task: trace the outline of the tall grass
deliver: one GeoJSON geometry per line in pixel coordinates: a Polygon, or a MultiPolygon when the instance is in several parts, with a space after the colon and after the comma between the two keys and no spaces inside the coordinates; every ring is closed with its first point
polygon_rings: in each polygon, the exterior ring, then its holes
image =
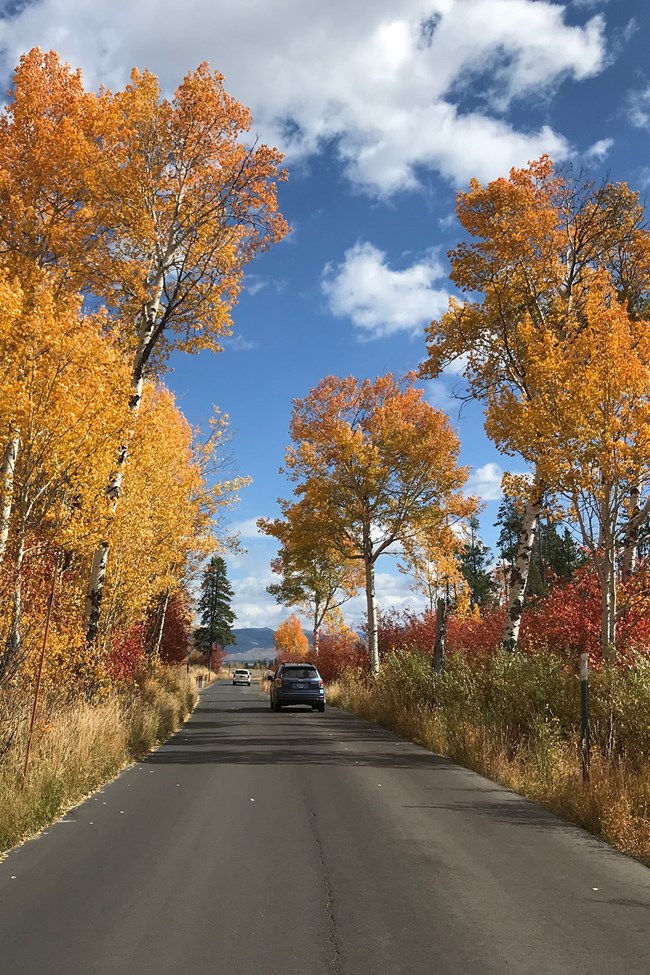
{"type": "Polygon", "coordinates": [[[650,667],[641,660],[634,669],[618,673],[594,672],[591,679],[592,757],[589,782],[583,782],[579,744],[580,712],[579,681],[558,658],[546,655],[497,656],[478,665],[470,663],[461,653],[450,655],[444,675],[433,674],[428,656],[416,653],[396,653],[386,657],[381,674],[375,681],[351,677],[328,688],[329,703],[348,708],[435,752],[452,759],[532,799],[594,833],[622,851],[650,865],[650,667]]]}
{"type": "Polygon", "coordinates": [[[131,689],[109,692],[99,703],[91,704],[81,699],[71,703],[51,695],[43,700],[36,725],[26,777],[22,776],[28,729],[28,707],[24,694],[4,692],[1,719],[6,747],[0,762],[0,851],[4,851],[41,829],[112,777],[130,761],[141,757],[176,730],[193,708],[197,698],[194,681],[180,669],[159,666],[150,669],[131,689]]]}

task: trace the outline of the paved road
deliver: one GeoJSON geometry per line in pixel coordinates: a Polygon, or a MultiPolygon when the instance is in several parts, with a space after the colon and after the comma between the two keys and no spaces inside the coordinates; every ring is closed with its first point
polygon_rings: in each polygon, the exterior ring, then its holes
{"type": "Polygon", "coordinates": [[[10,975],[310,975],[650,975],[650,871],[517,796],[349,714],[330,709],[322,716],[303,709],[272,714],[256,690],[220,683],[207,690],[189,723],[164,746],[0,864],[0,972],[10,975]]]}

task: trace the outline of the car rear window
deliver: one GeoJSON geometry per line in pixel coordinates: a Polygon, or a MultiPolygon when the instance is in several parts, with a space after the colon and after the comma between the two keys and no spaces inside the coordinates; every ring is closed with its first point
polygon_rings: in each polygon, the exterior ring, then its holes
{"type": "Polygon", "coordinates": [[[235,674],[244,675],[248,675],[248,671],[247,670],[243,670],[239,669],[235,671],[235,674]]]}
{"type": "Polygon", "coordinates": [[[306,667],[299,667],[294,667],[283,668],[282,677],[286,679],[318,679],[318,673],[314,668],[306,667]]]}

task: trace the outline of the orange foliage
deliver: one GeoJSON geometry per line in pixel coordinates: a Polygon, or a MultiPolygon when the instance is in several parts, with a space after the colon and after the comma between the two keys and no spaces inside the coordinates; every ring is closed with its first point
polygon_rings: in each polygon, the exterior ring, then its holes
{"type": "Polygon", "coordinates": [[[305,659],[307,655],[308,645],[308,640],[304,633],[299,619],[296,614],[292,614],[281,623],[274,633],[274,638],[276,649],[280,655],[287,655],[292,658],[305,659]]]}

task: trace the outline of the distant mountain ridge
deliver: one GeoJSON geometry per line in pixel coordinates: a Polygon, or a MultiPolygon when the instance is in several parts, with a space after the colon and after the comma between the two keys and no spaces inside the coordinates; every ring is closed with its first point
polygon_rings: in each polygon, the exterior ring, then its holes
{"type": "Polygon", "coordinates": [[[227,659],[241,661],[259,659],[273,660],[275,658],[274,631],[271,627],[245,627],[241,628],[233,628],[233,633],[236,639],[236,644],[230,644],[225,647],[227,659]]]}
{"type": "MultiPolygon", "coordinates": [[[[225,647],[227,660],[241,662],[252,661],[257,659],[274,660],[276,655],[274,640],[274,630],[270,627],[245,627],[232,629],[236,639],[236,644],[230,644],[225,647]]],[[[311,641],[312,631],[303,631],[308,640],[311,641]]]]}

